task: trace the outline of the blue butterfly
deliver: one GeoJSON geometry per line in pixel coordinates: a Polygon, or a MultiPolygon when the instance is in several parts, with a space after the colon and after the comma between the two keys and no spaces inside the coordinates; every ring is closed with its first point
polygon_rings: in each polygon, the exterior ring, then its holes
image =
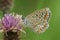
{"type": "Polygon", "coordinates": [[[27,16],[26,16],[24,20],[24,24],[28,26],[27,27],[31,28],[34,32],[42,33],[42,32],[46,31],[46,30],[49,26],[49,24],[48,24],[51,14],[51,12],[49,8],[43,8],[45,9],[37,10],[33,12],[27,16]]]}

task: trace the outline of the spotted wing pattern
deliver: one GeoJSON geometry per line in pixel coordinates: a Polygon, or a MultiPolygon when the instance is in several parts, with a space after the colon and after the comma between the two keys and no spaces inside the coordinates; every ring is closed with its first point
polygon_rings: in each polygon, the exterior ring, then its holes
{"type": "Polygon", "coordinates": [[[49,8],[43,8],[45,9],[37,10],[36,11],[32,13],[27,16],[26,17],[24,21],[24,24],[28,26],[27,27],[31,28],[33,31],[40,33],[44,32],[49,26],[48,21],[49,23],[49,19],[51,15],[51,12],[49,8]]]}

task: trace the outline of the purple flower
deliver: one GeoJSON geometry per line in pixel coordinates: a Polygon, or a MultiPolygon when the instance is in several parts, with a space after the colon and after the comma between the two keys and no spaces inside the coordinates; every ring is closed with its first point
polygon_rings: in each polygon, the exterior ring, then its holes
{"type": "Polygon", "coordinates": [[[4,18],[2,22],[3,24],[6,29],[7,30],[11,28],[12,27],[16,27],[17,23],[18,25],[19,20],[16,18],[14,18],[16,17],[10,14],[5,14],[4,18]]]}

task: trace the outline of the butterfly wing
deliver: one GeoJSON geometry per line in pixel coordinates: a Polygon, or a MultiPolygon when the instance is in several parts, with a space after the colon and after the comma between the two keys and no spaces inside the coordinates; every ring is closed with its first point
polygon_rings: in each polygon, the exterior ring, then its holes
{"type": "Polygon", "coordinates": [[[27,16],[26,17],[24,21],[24,24],[31,28],[33,31],[41,33],[43,32],[48,28],[49,24],[48,24],[51,13],[50,9],[48,8],[44,8],[46,9],[36,10],[36,11],[32,13],[27,16]]]}

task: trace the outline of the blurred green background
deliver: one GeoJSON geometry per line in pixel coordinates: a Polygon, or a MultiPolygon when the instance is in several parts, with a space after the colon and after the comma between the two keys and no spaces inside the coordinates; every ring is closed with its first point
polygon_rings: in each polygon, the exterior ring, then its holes
{"type": "MultiPolygon", "coordinates": [[[[14,4],[15,3],[13,10],[10,12],[14,12],[22,14],[24,17],[31,13],[32,12],[36,10],[37,10],[48,7],[49,8],[50,8],[52,13],[50,14],[52,14],[49,24],[50,25],[48,29],[49,30],[45,30],[47,31],[41,34],[34,33],[33,31],[27,28],[24,30],[28,33],[24,34],[21,34],[24,36],[20,37],[23,39],[21,40],[60,40],[60,0],[15,0],[14,4]]],[[[0,35],[0,40],[2,40],[2,36],[4,35],[1,35],[2,33],[0,35]]],[[[0,16],[1,18],[2,16],[1,17],[2,13],[0,12],[1,13],[0,16]]]]}

